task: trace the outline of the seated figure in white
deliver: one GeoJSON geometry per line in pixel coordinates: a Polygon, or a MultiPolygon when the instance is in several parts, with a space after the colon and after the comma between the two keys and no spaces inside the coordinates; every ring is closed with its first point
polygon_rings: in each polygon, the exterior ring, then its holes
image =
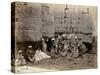
{"type": "Polygon", "coordinates": [[[15,65],[18,66],[22,66],[26,64],[26,62],[23,55],[22,54],[22,50],[19,50],[17,56],[16,55],[15,65]]]}
{"type": "Polygon", "coordinates": [[[39,61],[47,58],[51,58],[51,56],[49,56],[45,53],[42,51],[40,50],[42,49],[37,49],[35,53],[35,57],[34,55],[35,59],[35,61],[39,61]]]}

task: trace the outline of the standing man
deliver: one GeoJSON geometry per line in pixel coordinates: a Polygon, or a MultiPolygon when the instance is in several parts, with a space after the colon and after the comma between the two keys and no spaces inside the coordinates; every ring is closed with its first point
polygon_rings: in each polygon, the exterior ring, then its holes
{"type": "Polygon", "coordinates": [[[78,40],[78,44],[79,56],[83,57],[82,46],[82,38],[79,37],[78,40]]]}
{"type": "Polygon", "coordinates": [[[45,53],[47,50],[47,45],[45,39],[42,38],[42,47],[44,48],[42,48],[45,53]]]}

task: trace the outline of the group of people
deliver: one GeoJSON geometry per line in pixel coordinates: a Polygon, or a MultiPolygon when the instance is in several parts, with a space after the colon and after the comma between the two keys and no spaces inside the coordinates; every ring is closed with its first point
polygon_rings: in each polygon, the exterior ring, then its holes
{"type": "Polygon", "coordinates": [[[30,45],[26,52],[27,61],[28,60],[31,62],[38,61],[48,58],[52,58],[44,52],[39,48],[35,51],[33,50],[31,45],[30,45]]]}
{"type": "Polygon", "coordinates": [[[75,57],[82,56],[83,52],[82,50],[84,50],[82,49],[86,50],[86,48],[82,43],[82,38],[76,37],[76,36],[72,39],[67,38],[66,40],[65,37],[62,35],[58,35],[57,37],[53,38],[42,38],[42,49],[38,48],[35,50],[33,50],[33,47],[35,46],[29,45],[27,49],[24,53],[24,56],[22,50],[19,50],[15,61],[15,65],[19,65],[19,64],[23,65],[27,63],[28,61],[34,63],[36,61],[38,61],[49,58],[53,58],[57,56],[57,55],[65,57],[63,56],[66,56],[70,58],[75,57]],[[49,54],[46,53],[48,52],[49,54]]]}
{"type": "MultiPolygon", "coordinates": [[[[43,44],[43,49],[44,47],[43,51],[44,49],[50,51],[50,56],[52,57],[56,57],[56,55],[63,56],[75,57],[82,56],[83,52],[85,52],[87,49],[85,45],[84,45],[81,37],[77,37],[79,36],[72,34],[74,35],[72,39],[72,37],[69,38],[65,36],[67,35],[64,36],[63,34],[61,35],[57,35],[57,36],[53,38],[49,38],[45,39],[45,42],[43,44]]],[[[68,34],[67,36],[69,36],[68,34]]]]}
{"type": "Polygon", "coordinates": [[[33,50],[32,47],[32,45],[29,45],[27,50],[26,51],[24,55],[23,54],[22,50],[19,50],[16,57],[15,62],[15,64],[16,66],[21,65],[19,66],[24,65],[28,62],[35,63],[33,62],[39,61],[45,59],[50,58],[52,57],[48,55],[44,52],[40,50],[42,49],[38,48],[37,50],[33,50]]]}

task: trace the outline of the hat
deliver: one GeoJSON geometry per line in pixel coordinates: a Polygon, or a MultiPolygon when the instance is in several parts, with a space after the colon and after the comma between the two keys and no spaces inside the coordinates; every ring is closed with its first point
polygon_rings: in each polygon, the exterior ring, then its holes
{"type": "Polygon", "coordinates": [[[32,48],[32,45],[29,45],[28,48],[32,48]]]}
{"type": "Polygon", "coordinates": [[[75,36],[75,40],[76,39],[79,37],[75,36]]]}
{"type": "Polygon", "coordinates": [[[42,38],[42,41],[44,41],[44,38],[42,38]]]}
{"type": "Polygon", "coordinates": [[[55,40],[53,37],[52,40],[55,40]]]}
{"type": "Polygon", "coordinates": [[[22,53],[22,50],[19,50],[18,53],[22,53]]]}

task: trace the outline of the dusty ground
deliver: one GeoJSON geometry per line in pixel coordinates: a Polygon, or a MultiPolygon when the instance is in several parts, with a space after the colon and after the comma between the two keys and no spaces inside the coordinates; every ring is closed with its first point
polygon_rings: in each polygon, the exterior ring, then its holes
{"type": "Polygon", "coordinates": [[[34,72],[49,71],[61,71],[68,70],[83,69],[90,69],[98,67],[97,66],[97,56],[94,54],[84,54],[83,57],[81,57],[69,60],[67,57],[61,57],[49,59],[45,59],[38,62],[31,63],[27,63],[27,65],[23,66],[17,66],[16,69],[16,73],[21,73],[30,72],[34,72]]]}

